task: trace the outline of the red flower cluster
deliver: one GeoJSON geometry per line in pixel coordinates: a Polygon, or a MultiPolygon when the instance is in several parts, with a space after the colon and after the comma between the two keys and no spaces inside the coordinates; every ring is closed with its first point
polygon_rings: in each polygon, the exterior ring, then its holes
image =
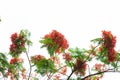
{"type": "Polygon", "coordinates": [[[40,55],[36,55],[33,57],[37,60],[41,60],[43,57],[44,59],[44,57],[40,55]]]}
{"type": "Polygon", "coordinates": [[[60,59],[58,56],[51,56],[49,59],[54,62],[55,68],[59,68],[61,64],[60,59]]]}
{"type": "MultiPolygon", "coordinates": [[[[15,74],[17,74],[18,70],[16,67],[17,66],[19,65],[17,64],[23,62],[23,59],[21,58],[12,58],[10,61],[11,66],[12,65],[14,65],[16,66],[14,67],[8,68],[8,70],[6,74],[6,77],[9,77],[10,75],[10,80],[14,80],[15,74]],[[17,65],[15,65],[15,64],[16,64],[17,65]]],[[[22,73],[21,74],[23,78],[23,73],[26,71],[22,69],[22,73]]],[[[25,75],[24,76],[25,78],[25,75]]]]}
{"type": "Polygon", "coordinates": [[[114,48],[116,44],[116,37],[112,35],[110,31],[102,31],[102,38],[104,42],[103,45],[103,47],[107,49],[108,55],[108,61],[111,62],[115,61],[116,55],[116,50],[115,52],[114,48]]]}
{"type": "Polygon", "coordinates": [[[19,34],[15,33],[11,35],[11,39],[12,43],[13,43],[17,42],[15,41],[18,36],[18,35],[19,34]]]}
{"type": "Polygon", "coordinates": [[[104,71],[105,69],[104,70],[105,65],[103,64],[95,64],[94,66],[95,70],[100,71],[104,71]]]}
{"type": "Polygon", "coordinates": [[[17,58],[13,58],[10,60],[10,64],[14,64],[18,62],[18,59],[17,58]]]}
{"type": "Polygon", "coordinates": [[[23,51],[19,49],[21,49],[21,48],[25,47],[25,43],[24,36],[21,36],[16,33],[15,33],[11,35],[11,39],[12,45],[11,43],[9,50],[10,48],[10,52],[14,53],[19,54],[23,51]]]}
{"type": "Polygon", "coordinates": [[[67,41],[64,36],[65,35],[63,35],[55,30],[52,31],[52,32],[44,36],[45,40],[47,38],[49,38],[54,42],[48,45],[51,45],[52,47],[53,43],[55,43],[55,45],[57,45],[56,53],[57,51],[58,53],[62,50],[60,49],[64,50],[68,48],[69,46],[67,41]]]}
{"type": "Polygon", "coordinates": [[[81,75],[85,75],[86,73],[87,66],[86,62],[82,61],[79,57],[77,60],[76,58],[76,62],[74,68],[76,70],[76,74],[80,73],[81,75]]]}
{"type": "Polygon", "coordinates": [[[6,74],[6,77],[10,76],[10,80],[14,80],[14,76],[11,70],[9,68],[6,74]]]}
{"type": "Polygon", "coordinates": [[[55,75],[54,78],[54,80],[60,80],[60,75],[55,75]]]}
{"type": "Polygon", "coordinates": [[[102,38],[105,42],[104,43],[104,47],[111,49],[113,49],[116,45],[116,37],[112,35],[110,31],[102,31],[102,38]]]}
{"type": "Polygon", "coordinates": [[[65,53],[64,55],[63,53],[63,57],[66,61],[70,62],[68,61],[72,61],[70,60],[72,59],[70,54],[69,53],[65,53]]]}
{"type": "Polygon", "coordinates": [[[31,62],[36,63],[36,62],[42,60],[40,59],[45,59],[45,57],[41,55],[36,55],[31,57],[31,62]]]}
{"type": "Polygon", "coordinates": [[[10,64],[15,64],[21,62],[23,62],[23,59],[19,58],[13,58],[10,60],[10,64]]]}
{"type": "Polygon", "coordinates": [[[65,75],[67,71],[67,67],[66,66],[62,68],[60,72],[62,75],[65,75]]]}

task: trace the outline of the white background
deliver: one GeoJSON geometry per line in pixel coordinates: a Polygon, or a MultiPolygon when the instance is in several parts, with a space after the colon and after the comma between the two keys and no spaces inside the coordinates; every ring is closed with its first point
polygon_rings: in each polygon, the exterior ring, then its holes
{"type": "MultiPolygon", "coordinates": [[[[33,42],[33,46],[32,46],[30,54],[32,55],[36,54],[43,53],[41,49],[40,51],[40,45],[38,41],[39,41],[41,37],[50,32],[54,29],[64,34],[68,41],[70,45],[70,47],[75,47],[77,46],[81,48],[88,48],[90,44],[90,40],[94,38],[102,36],[101,35],[101,31],[104,30],[110,30],[113,34],[117,36],[117,41],[116,50],[120,49],[120,29],[119,31],[120,23],[120,1],[118,0],[0,0],[0,17],[2,21],[0,23],[0,52],[8,52],[9,50],[9,45],[11,44],[10,40],[10,36],[12,33],[20,31],[22,29],[28,29],[31,33],[31,39],[33,42]]],[[[119,80],[120,78],[120,73],[118,74],[113,73],[115,74],[109,73],[111,74],[106,74],[104,78],[101,80],[119,80]]],[[[47,54],[44,53],[46,56],[47,54]]]]}

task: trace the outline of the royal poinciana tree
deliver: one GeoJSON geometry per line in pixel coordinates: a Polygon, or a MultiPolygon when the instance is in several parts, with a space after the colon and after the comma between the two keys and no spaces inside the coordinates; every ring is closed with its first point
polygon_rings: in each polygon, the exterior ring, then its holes
{"type": "Polygon", "coordinates": [[[112,35],[110,31],[107,31],[103,30],[102,33],[101,37],[91,40],[91,45],[89,49],[84,49],[86,48],[80,49],[79,47],[73,48],[69,48],[69,44],[64,35],[61,33],[55,30],[43,36],[39,42],[42,45],[40,49],[45,48],[48,52],[49,57],[46,58],[44,54],[34,54],[34,56],[30,56],[29,50],[32,46],[32,42],[30,39],[30,32],[27,30],[21,30],[20,33],[13,33],[10,38],[11,40],[10,48],[8,53],[0,53],[0,75],[1,79],[6,80],[6,79],[15,80],[43,80],[41,79],[48,80],[98,80],[104,76],[104,73],[111,72],[120,72],[120,52],[115,50],[116,42],[116,37],[112,35]],[[26,67],[24,62],[27,60],[29,64],[30,65],[26,67]],[[20,55],[25,54],[27,58],[28,59],[24,59],[24,57],[20,55]]]}

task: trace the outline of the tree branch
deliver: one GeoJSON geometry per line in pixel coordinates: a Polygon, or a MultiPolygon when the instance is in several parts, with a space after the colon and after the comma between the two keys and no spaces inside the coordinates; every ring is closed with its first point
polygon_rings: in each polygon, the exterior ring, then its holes
{"type": "Polygon", "coordinates": [[[69,80],[72,75],[76,70],[72,70],[71,74],[68,76],[67,80],[69,80]]]}
{"type": "Polygon", "coordinates": [[[28,76],[28,80],[30,79],[32,68],[30,61],[30,59],[28,55],[29,51],[29,45],[28,47],[28,51],[26,51],[26,55],[29,63],[30,69],[29,75],[28,76]]]}
{"type": "Polygon", "coordinates": [[[120,71],[114,71],[114,69],[109,69],[101,72],[99,72],[92,74],[91,74],[81,79],[82,80],[84,80],[89,77],[93,76],[104,73],[111,72],[120,72],[120,71]]]}

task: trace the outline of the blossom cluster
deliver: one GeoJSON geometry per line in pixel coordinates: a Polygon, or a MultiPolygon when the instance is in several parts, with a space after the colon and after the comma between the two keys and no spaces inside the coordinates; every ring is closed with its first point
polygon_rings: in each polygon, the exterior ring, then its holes
{"type": "Polygon", "coordinates": [[[9,53],[11,56],[12,57],[9,62],[9,66],[6,74],[8,78],[9,76],[11,80],[18,79],[19,79],[20,75],[22,77],[20,78],[26,79],[26,75],[25,72],[26,70],[23,66],[23,62],[24,62],[23,58],[20,58],[20,54],[23,52],[26,52],[26,48],[25,45],[27,41],[27,35],[25,30],[21,30],[21,32],[19,34],[15,32],[16,33],[12,34],[10,38],[12,43],[10,46],[9,51],[10,49],[9,53]]]}
{"type": "MultiPolygon", "coordinates": [[[[48,43],[48,47],[53,47],[51,46],[56,45],[57,49],[56,47],[55,53],[56,52],[60,53],[62,49],[63,50],[64,50],[68,48],[69,46],[68,42],[67,41],[64,36],[65,35],[63,35],[59,32],[55,30],[54,30],[50,33],[45,35],[44,38],[44,39],[48,39],[48,38],[52,40],[52,41],[49,45],[48,43]]],[[[47,44],[46,43],[46,45],[47,45],[47,44]]]]}
{"type": "Polygon", "coordinates": [[[79,57],[77,60],[76,58],[76,62],[74,68],[76,70],[76,74],[77,74],[81,73],[79,74],[83,76],[86,74],[87,65],[86,62],[82,61],[79,57]]]}
{"type": "Polygon", "coordinates": [[[11,35],[11,39],[12,45],[11,43],[9,50],[10,48],[10,54],[13,56],[17,56],[23,52],[23,49],[25,49],[25,43],[26,41],[23,34],[22,36],[20,32],[20,34],[15,33],[11,35]]]}
{"type": "Polygon", "coordinates": [[[112,35],[110,31],[102,31],[102,37],[103,43],[102,47],[104,47],[107,51],[107,53],[108,61],[111,62],[115,61],[116,57],[116,52],[114,48],[115,48],[116,44],[116,37],[112,35]]]}

